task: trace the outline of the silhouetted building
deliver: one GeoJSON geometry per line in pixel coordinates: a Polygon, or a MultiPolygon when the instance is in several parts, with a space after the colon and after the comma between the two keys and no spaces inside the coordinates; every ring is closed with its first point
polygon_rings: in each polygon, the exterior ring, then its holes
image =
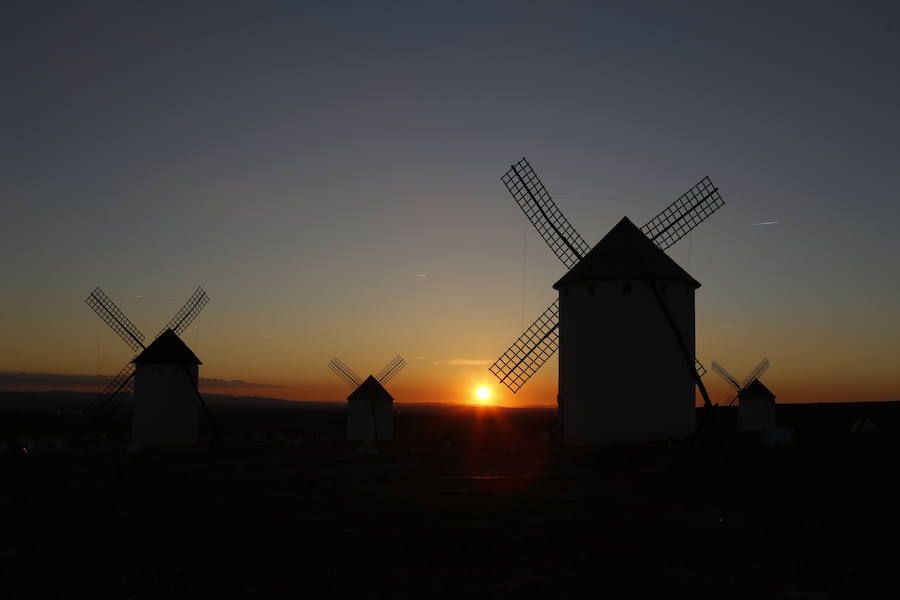
{"type": "MultiPolygon", "coordinates": [[[[369,375],[364,381],[349,367],[336,357],[328,363],[329,368],[341,379],[354,390],[348,398],[347,413],[347,439],[351,441],[390,441],[393,436],[393,399],[383,386],[406,365],[405,360],[399,355],[394,358],[376,375],[369,375]]],[[[372,445],[368,450],[375,450],[372,445]]]]}
{"type": "Polygon", "coordinates": [[[131,446],[139,448],[145,445],[196,444],[198,437],[198,403],[196,386],[201,362],[182,340],[170,328],[162,334],[133,360],[135,367],[134,402],[131,446]]]}
{"type": "Polygon", "coordinates": [[[738,426],[740,430],[749,431],[757,431],[776,428],[775,396],[759,379],[753,379],[753,381],[738,393],[738,426]]]}
{"type": "Polygon", "coordinates": [[[694,361],[695,335],[694,292],[701,285],[667,255],[627,218],[623,219],[553,286],[559,291],[559,405],[562,440],[568,443],[662,440],[687,436],[695,432],[695,383],[680,346],[650,285],[656,286],[694,361]]]}
{"type": "Polygon", "coordinates": [[[370,374],[347,398],[347,439],[351,441],[389,441],[393,439],[393,398],[376,378],[370,374]]]}

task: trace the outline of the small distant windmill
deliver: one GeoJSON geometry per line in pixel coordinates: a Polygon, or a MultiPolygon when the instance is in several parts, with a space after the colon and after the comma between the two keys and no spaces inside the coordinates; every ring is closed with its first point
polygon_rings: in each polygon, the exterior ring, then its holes
{"type": "Polygon", "coordinates": [[[558,405],[562,440],[576,443],[622,439],[663,439],[694,432],[694,386],[699,387],[706,407],[712,407],[701,378],[706,370],[694,357],[694,289],[700,285],[663,252],[722,206],[725,202],[707,176],[638,230],[626,217],[592,249],[563,215],[525,157],[507,171],[502,180],[517,203],[569,272],[554,285],[560,295],[490,368],[492,373],[515,394],[559,348],[560,352],[558,405]]]}
{"type": "Polygon", "coordinates": [[[406,365],[405,360],[398,355],[393,359],[376,375],[370,375],[362,381],[351,369],[336,357],[331,360],[328,365],[331,370],[354,390],[348,397],[346,433],[348,441],[389,441],[393,439],[393,398],[383,386],[406,365]]]}
{"type": "Polygon", "coordinates": [[[189,430],[190,410],[194,413],[192,435],[196,440],[196,398],[212,425],[210,415],[197,386],[199,361],[179,337],[203,309],[209,300],[206,293],[200,286],[148,346],[144,344],[145,336],[98,286],[84,301],[133,351],[140,353],[129,361],[100,394],[89,409],[89,415],[96,420],[113,412],[129,394],[136,391],[136,374],[144,364],[158,367],[155,373],[162,373],[164,364],[186,374],[177,381],[163,381],[162,375],[151,375],[148,368],[140,379],[142,390],[135,394],[135,408],[132,420],[132,434],[141,437],[143,442],[152,443],[170,438],[171,424],[178,430],[189,430]],[[138,395],[144,398],[138,408],[138,395]]]}
{"type": "Polygon", "coordinates": [[[776,424],[775,396],[758,378],[769,369],[769,359],[763,359],[740,383],[723,367],[714,360],[711,367],[730,385],[735,389],[735,393],[727,399],[726,403],[730,406],[738,400],[738,429],[748,431],[755,431],[775,428],[776,424]]]}

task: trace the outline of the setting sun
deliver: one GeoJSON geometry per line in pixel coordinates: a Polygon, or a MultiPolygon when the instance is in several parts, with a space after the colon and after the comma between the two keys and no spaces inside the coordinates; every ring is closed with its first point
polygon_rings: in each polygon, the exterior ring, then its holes
{"type": "Polygon", "coordinates": [[[482,402],[486,402],[490,397],[490,390],[486,387],[482,386],[477,388],[475,393],[478,400],[482,402]]]}

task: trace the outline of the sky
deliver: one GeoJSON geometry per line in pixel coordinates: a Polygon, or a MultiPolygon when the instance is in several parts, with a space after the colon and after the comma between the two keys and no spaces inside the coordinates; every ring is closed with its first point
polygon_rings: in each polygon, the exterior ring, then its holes
{"type": "MultiPolygon", "coordinates": [[[[624,215],[641,225],[707,174],[720,189],[726,205],[668,252],[702,284],[696,295],[697,357],[706,364],[717,359],[740,379],[765,356],[773,363],[764,380],[782,402],[900,400],[900,237],[896,232],[900,209],[900,5],[894,2],[595,2],[11,2],[0,21],[2,93],[0,275],[0,387],[15,389],[29,372],[35,385],[73,386],[118,372],[132,353],[82,302],[98,284],[147,335],[154,335],[200,284],[211,301],[183,337],[203,362],[201,377],[235,383],[205,389],[309,400],[342,400],[349,391],[326,367],[336,355],[362,376],[379,370],[398,353],[410,363],[388,386],[398,402],[470,402],[475,385],[491,385],[496,403],[514,406],[556,403],[555,357],[515,396],[493,383],[488,367],[552,300],[563,268],[519,210],[499,179],[512,163],[526,155],[566,216],[593,245],[624,215]]],[[[712,372],[704,378],[715,401],[729,392],[712,372]]]]}

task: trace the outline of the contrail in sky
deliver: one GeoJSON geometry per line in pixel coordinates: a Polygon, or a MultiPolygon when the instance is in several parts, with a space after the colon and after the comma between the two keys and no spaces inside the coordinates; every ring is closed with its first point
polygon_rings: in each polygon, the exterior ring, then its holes
{"type": "Polygon", "coordinates": [[[780,223],[780,221],[765,221],[767,222],[762,222],[752,223],[751,226],[760,226],[776,224],[780,223]]]}

